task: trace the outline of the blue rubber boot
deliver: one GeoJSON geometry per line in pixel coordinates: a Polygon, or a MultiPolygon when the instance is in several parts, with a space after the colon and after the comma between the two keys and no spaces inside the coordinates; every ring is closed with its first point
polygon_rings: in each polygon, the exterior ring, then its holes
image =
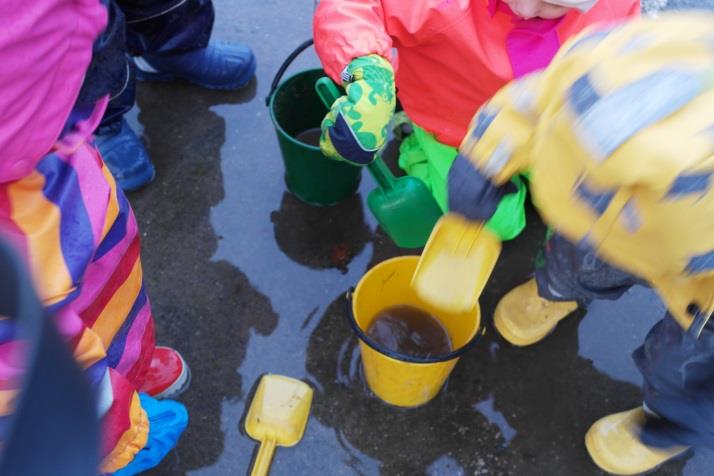
{"type": "Polygon", "coordinates": [[[113,474],[113,476],[134,476],[157,466],[171,450],[175,448],[178,441],[188,424],[189,419],[187,410],[181,403],[170,400],[159,401],[145,394],[139,393],[142,408],[146,411],[149,422],[149,431],[148,440],[145,447],[139,451],[131,462],[125,467],[113,474]]]}
{"type": "Polygon", "coordinates": [[[155,169],[142,142],[123,117],[120,122],[120,127],[98,132],[95,139],[95,143],[116,181],[123,191],[130,192],[138,189],[151,182],[155,176],[155,169]]]}
{"type": "Polygon", "coordinates": [[[250,48],[242,43],[217,42],[211,41],[207,47],[172,55],[147,55],[134,58],[137,69],[137,78],[141,80],[167,81],[177,79],[183,79],[208,89],[227,90],[238,89],[247,85],[254,75],[256,67],[256,60],[250,48]]]}

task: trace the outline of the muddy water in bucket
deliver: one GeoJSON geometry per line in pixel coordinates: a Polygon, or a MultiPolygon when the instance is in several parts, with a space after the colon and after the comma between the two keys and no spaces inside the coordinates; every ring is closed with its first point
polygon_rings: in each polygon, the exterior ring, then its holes
{"type": "MultiPolygon", "coordinates": [[[[444,312],[431,306],[418,297],[410,285],[419,257],[415,256],[403,256],[385,261],[370,269],[361,279],[352,296],[350,322],[359,339],[359,345],[365,378],[370,389],[378,397],[387,403],[402,407],[415,407],[427,403],[437,395],[459,359],[478,339],[480,323],[480,311],[478,306],[468,311],[459,313],[444,312]],[[446,332],[453,348],[450,352],[426,356],[417,356],[393,350],[372,338],[368,333],[378,317],[388,310],[405,305],[419,310],[419,314],[425,313],[438,319],[440,328],[446,332]]],[[[434,324],[430,322],[431,328],[426,333],[435,334],[434,324]]]]}
{"type": "Polygon", "coordinates": [[[423,358],[446,354],[452,351],[451,340],[446,330],[441,324],[439,319],[413,306],[403,305],[388,308],[381,312],[373,321],[367,331],[367,335],[377,343],[392,351],[402,354],[423,358]]]}
{"type": "Polygon", "coordinates": [[[321,132],[320,128],[315,127],[303,131],[299,133],[295,136],[295,139],[300,142],[311,146],[315,146],[319,147],[321,132]]]}

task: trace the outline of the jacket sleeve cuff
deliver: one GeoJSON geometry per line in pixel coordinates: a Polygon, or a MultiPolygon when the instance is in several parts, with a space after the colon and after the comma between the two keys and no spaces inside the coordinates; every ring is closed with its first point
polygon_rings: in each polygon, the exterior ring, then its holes
{"type": "Polygon", "coordinates": [[[483,174],[464,156],[459,154],[455,160],[449,172],[448,179],[448,199],[449,210],[460,214],[471,220],[486,221],[494,215],[503,196],[513,191],[514,187],[510,181],[500,187],[493,183],[483,174]]]}
{"type": "Polygon", "coordinates": [[[375,0],[322,0],[318,5],[313,22],[313,36],[315,40],[315,47],[324,69],[328,76],[335,81],[341,84],[340,76],[342,72],[353,59],[372,54],[380,55],[394,63],[391,59],[392,41],[387,31],[384,16],[380,2],[375,0]]]}

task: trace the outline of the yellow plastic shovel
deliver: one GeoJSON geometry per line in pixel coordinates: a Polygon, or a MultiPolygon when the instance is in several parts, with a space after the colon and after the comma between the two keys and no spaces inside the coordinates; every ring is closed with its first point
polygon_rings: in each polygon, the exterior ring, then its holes
{"type": "Polygon", "coordinates": [[[421,256],[412,280],[412,286],[419,297],[433,306],[451,313],[463,313],[475,308],[479,298],[493,270],[501,251],[501,242],[494,234],[486,229],[483,223],[470,221],[456,214],[450,213],[443,216],[437,223],[421,256]]]}
{"type": "Polygon", "coordinates": [[[276,445],[287,447],[296,445],[303,436],[308,418],[312,400],[313,392],[312,388],[302,381],[283,376],[269,374],[262,377],[250,407],[245,423],[245,428],[250,437],[262,443],[252,469],[251,476],[266,476],[269,470],[276,445]]]}

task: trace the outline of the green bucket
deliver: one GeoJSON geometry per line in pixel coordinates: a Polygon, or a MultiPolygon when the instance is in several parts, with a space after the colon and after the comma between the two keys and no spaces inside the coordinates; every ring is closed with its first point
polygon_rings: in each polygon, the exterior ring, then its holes
{"type": "Polygon", "coordinates": [[[320,69],[313,69],[300,72],[280,83],[283,74],[295,57],[313,43],[311,39],[301,45],[288,57],[279,70],[273,82],[270,93],[266,100],[276,132],[285,167],[285,180],[288,190],[303,201],[312,205],[326,206],[335,204],[353,195],[359,187],[362,168],[328,158],[322,154],[318,146],[305,143],[296,139],[300,133],[319,127],[325,114],[325,108],[315,90],[315,82],[326,73],[320,69]]]}

